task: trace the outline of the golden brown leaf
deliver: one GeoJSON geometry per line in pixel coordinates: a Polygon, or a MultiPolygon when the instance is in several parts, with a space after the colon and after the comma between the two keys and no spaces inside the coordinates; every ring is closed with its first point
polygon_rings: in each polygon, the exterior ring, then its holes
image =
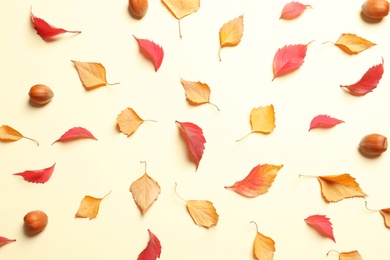
{"type": "Polygon", "coordinates": [[[319,176],[317,178],[321,186],[321,190],[323,198],[328,202],[337,202],[344,199],[348,198],[359,197],[365,197],[367,196],[362,190],[359,185],[351,175],[347,174],[343,174],[339,175],[335,175],[319,176]]]}
{"type": "Polygon", "coordinates": [[[180,20],[186,16],[187,16],[195,12],[199,9],[200,5],[200,0],[162,0],[162,1],[171,12],[178,20],[179,31],[180,39],[182,36],[181,31],[180,20]]]}
{"type": "Polygon", "coordinates": [[[181,83],[185,90],[185,93],[186,97],[190,104],[194,104],[196,105],[208,103],[214,106],[219,110],[219,108],[215,105],[211,103],[210,102],[210,96],[211,92],[209,87],[207,84],[199,82],[187,81],[183,79],[181,79],[181,83]]]}
{"type": "Polygon", "coordinates": [[[244,26],[243,21],[244,16],[242,15],[224,24],[221,28],[219,32],[220,43],[220,47],[218,55],[219,56],[219,60],[221,60],[220,53],[220,51],[222,47],[231,46],[235,46],[239,44],[243,35],[244,26]]]}
{"type": "Polygon", "coordinates": [[[256,225],[257,233],[254,240],[253,248],[253,252],[255,259],[260,260],[272,260],[274,255],[275,249],[275,243],[272,238],[266,236],[260,233],[259,233],[257,225],[254,221],[253,223],[256,225]]]}
{"type": "Polygon", "coordinates": [[[75,217],[82,218],[87,218],[92,219],[96,217],[99,211],[100,204],[103,199],[111,193],[108,193],[108,194],[101,198],[96,198],[88,195],[83,198],[80,204],[78,211],[75,216],[75,217]]]}
{"type": "MultiPolygon", "coordinates": [[[[120,131],[128,136],[129,136],[134,133],[141,124],[145,121],[148,121],[140,118],[136,112],[131,108],[126,108],[125,110],[121,111],[122,112],[118,115],[116,120],[120,131]]],[[[154,121],[152,120],[147,120],[150,121],[154,121]]]]}
{"type": "Polygon", "coordinates": [[[198,226],[209,227],[214,226],[217,224],[219,217],[214,207],[212,202],[205,200],[188,200],[186,205],[189,213],[194,221],[198,226]]]}
{"type": "Polygon", "coordinates": [[[377,45],[361,37],[354,34],[346,33],[341,35],[335,44],[337,46],[342,50],[347,53],[350,54],[356,54],[361,52],[375,45],[377,45]]]}
{"type": "Polygon", "coordinates": [[[366,208],[370,211],[376,212],[380,211],[379,212],[382,216],[384,221],[384,225],[388,228],[390,228],[390,208],[386,208],[379,210],[372,210],[367,207],[367,200],[365,203],[366,208]]]}
{"type": "Polygon", "coordinates": [[[328,252],[327,255],[331,252],[335,252],[339,254],[339,260],[363,260],[363,259],[359,253],[358,251],[354,250],[355,251],[346,252],[342,252],[340,253],[334,250],[332,250],[328,252]]]}
{"type": "Polygon", "coordinates": [[[115,83],[111,84],[107,83],[106,76],[106,70],[102,64],[94,62],[81,62],[72,60],[77,71],[80,79],[83,85],[86,89],[91,89],[96,88],[101,86],[118,84],[120,83],[115,83]]]}
{"type": "Polygon", "coordinates": [[[39,145],[39,143],[35,140],[31,138],[23,136],[22,134],[13,128],[7,125],[2,125],[0,128],[0,141],[6,142],[10,142],[19,140],[23,138],[25,138],[31,140],[35,142],[39,145]]]}

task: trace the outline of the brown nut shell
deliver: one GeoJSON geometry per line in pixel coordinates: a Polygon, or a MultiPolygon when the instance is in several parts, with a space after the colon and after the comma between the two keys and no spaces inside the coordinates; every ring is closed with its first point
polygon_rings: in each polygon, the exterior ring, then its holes
{"type": "Polygon", "coordinates": [[[148,9],[148,0],[129,0],[129,10],[132,16],[138,19],[142,18],[146,13],[148,9]]]}
{"type": "Polygon", "coordinates": [[[44,230],[47,225],[48,221],[48,217],[45,212],[44,212],[40,210],[35,210],[28,213],[24,216],[24,228],[27,234],[30,235],[34,235],[44,230]]]}
{"type": "Polygon", "coordinates": [[[360,142],[359,145],[359,149],[362,153],[363,154],[370,157],[374,157],[378,156],[387,150],[388,144],[387,138],[383,135],[374,133],[375,134],[370,134],[363,137],[360,142]]]}
{"type": "Polygon", "coordinates": [[[30,88],[29,94],[31,102],[38,105],[43,105],[48,103],[49,102],[50,102],[54,95],[53,91],[47,86],[42,84],[36,84],[30,88]]]}
{"type": "Polygon", "coordinates": [[[388,15],[389,11],[389,2],[386,0],[366,0],[361,7],[363,12],[367,17],[375,19],[379,19],[384,17],[388,15]]]}

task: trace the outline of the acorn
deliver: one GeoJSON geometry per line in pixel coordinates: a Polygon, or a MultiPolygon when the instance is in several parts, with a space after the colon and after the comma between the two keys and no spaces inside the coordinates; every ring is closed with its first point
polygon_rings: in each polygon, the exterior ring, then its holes
{"type": "Polygon", "coordinates": [[[138,19],[142,18],[146,13],[148,9],[148,0],[129,0],[129,10],[132,16],[138,19]]]}
{"type": "Polygon", "coordinates": [[[40,210],[33,210],[35,211],[31,211],[24,216],[24,228],[27,234],[30,235],[35,235],[40,232],[44,230],[47,225],[48,221],[48,217],[45,212],[44,212],[40,210]]]}
{"type": "Polygon", "coordinates": [[[44,105],[51,101],[54,95],[53,91],[47,86],[42,84],[37,84],[31,87],[29,92],[30,100],[33,104],[40,105],[44,105]]]}
{"type": "Polygon", "coordinates": [[[389,2],[386,0],[366,0],[361,7],[363,12],[367,17],[375,19],[380,19],[388,15],[389,11],[389,2]]]}
{"type": "Polygon", "coordinates": [[[363,137],[360,142],[359,145],[359,150],[365,155],[369,157],[374,157],[378,156],[387,150],[388,144],[387,138],[383,135],[374,133],[375,134],[370,134],[363,137]]]}

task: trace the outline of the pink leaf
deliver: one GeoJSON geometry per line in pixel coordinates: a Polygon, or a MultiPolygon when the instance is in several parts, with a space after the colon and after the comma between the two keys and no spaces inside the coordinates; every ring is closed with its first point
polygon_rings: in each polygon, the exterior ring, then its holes
{"type": "Polygon", "coordinates": [[[36,30],[38,35],[42,37],[41,38],[45,40],[49,40],[51,38],[60,34],[67,33],[74,33],[78,34],[82,32],[80,31],[68,31],[64,29],[55,27],[49,24],[44,20],[35,16],[32,12],[32,8],[31,7],[30,12],[30,13],[33,25],[36,30]]]}
{"type": "Polygon", "coordinates": [[[86,129],[82,127],[75,127],[73,128],[72,128],[63,134],[60,138],[53,142],[53,144],[56,142],[65,142],[83,138],[87,138],[97,140],[92,134],[91,132],[86,129]]]}
{"type": "Polygon", "coordinates": [[[160,257],[161,251],[161,245],[159,239],[148,229],[149,234],[150,238],[146,248],[140,253],[137,260],[154,260],[160,257]]]}
{"type": "Polygon", "coordinates": [[[190,152],[194,158],[196,162],[196,168],[198,168],[200,160],[201,160],[205,146],[204,145],[206,141],[203,135],[203,133],[202,129],[198,126],[192,123],[188,122],[180,122],[176,121],[176,122],[179,126],[181,130],[184,134],[187,139],[187,141],[189,148],[190,152]]]}
{"type": "Polygon", "coordinates": [[[280,19],[293,19],[301,15],[307,8],[311,8],[311,6],[309,5],[305,5],[301,3],[293,1],[294,2],[287,3],[284,7],[281,14],[280,19]]]}
{"type": "Polygon", "coordinates": [[[141,53],[148,59],[152,61],[154,65],[155,69],[156,73],[157,72],[162,63],[164,55],[164,51],[163,51],[162,47],[156,44],[152,41],[145,39],[139,39],[133,35],[133,36],[137,41],[139,45],[141,53]]]}
{"type": "Polygon", "coordinates": [[[273,68],[274,76],[273,80],[278,77],[291,72],[299,68],[303,64],[307,49],[307,45],[299,44],[289,45],[279,48],[274,57],[273,64],[273,68]]]}
{"type": "Polygon", "coordinates": [[[310,124],[310,126],[309,131],[314,128],[329,128],[341,123],[344,123],[344,121],[331,117],[328,115],[318,115],[313,118],[310,124]]]}
{"type": "Polygon", "coordinates": [[[340,87],[348,90],[350,94],[357,96],[362,96],[370,92],[372,92],[372,90],[376,88],[384,72],[384,68],[383,67],[384,61],[382,57],[382,63],[369,68],[359,81],[351,85],[341,85],[340,87]]]}
{"type": "Polygon", "coordinates": [[[6,244],[11,243],[16,241],[16,239],[9,239],[5,237],[0,236],[0,247],[6,244]]]}
{"type": "Polygon", "coordinates": [[[324,215],[314,215],[307,217],[305,220],[306,223],[320,233],[322,236],[330,238],[336,243],[333,233],[332,223],[331,223],[329,218],[328,218],[324,215]]]}
{"type": "Polygon", "coordinates": [[[29,170],[22,172],[13,174],[13,175],[22,176],[26,181],[36,183],[43,183],[47,182],[50,178],[54,170],[55,164],[52,165],[54,166],[40,170],[29,170]]]}

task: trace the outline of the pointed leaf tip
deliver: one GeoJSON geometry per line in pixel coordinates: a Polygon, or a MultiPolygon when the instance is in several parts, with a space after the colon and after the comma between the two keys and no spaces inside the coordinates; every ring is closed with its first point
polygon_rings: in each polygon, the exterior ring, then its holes
{"type": "Polygon", "coordinates": [[[52,166],[44,169],[38,170],[29,170],[22,172],[18,173],[14,173],[13,175],[18,176],[22,176],[26,181],[34,183],[40,183],[42,184],[48,181],[52,175],[53,172],[56,164],[55,162],[52,166]]]}
{"type": "Polygon", "coordinates": [[[152,41],[145,39],[140,39],[133,35],[133,36],[136,40],[139,46],[140,50],[144,57],[148,59],[153,62],[156,73],[158,71],[162,63],[164,56],[164,52],[162,47],[152,41]]]}
{"type": "Polygon", "coordinates": [[[334,237],[332,223],[331,223],[329,218],[328,218],[324,215],[314,215],[307,217],[305,220],[306,223],[313,228],[323,236],[326,237],[330,238],[335,242],[336,242],[334,237]]]}

